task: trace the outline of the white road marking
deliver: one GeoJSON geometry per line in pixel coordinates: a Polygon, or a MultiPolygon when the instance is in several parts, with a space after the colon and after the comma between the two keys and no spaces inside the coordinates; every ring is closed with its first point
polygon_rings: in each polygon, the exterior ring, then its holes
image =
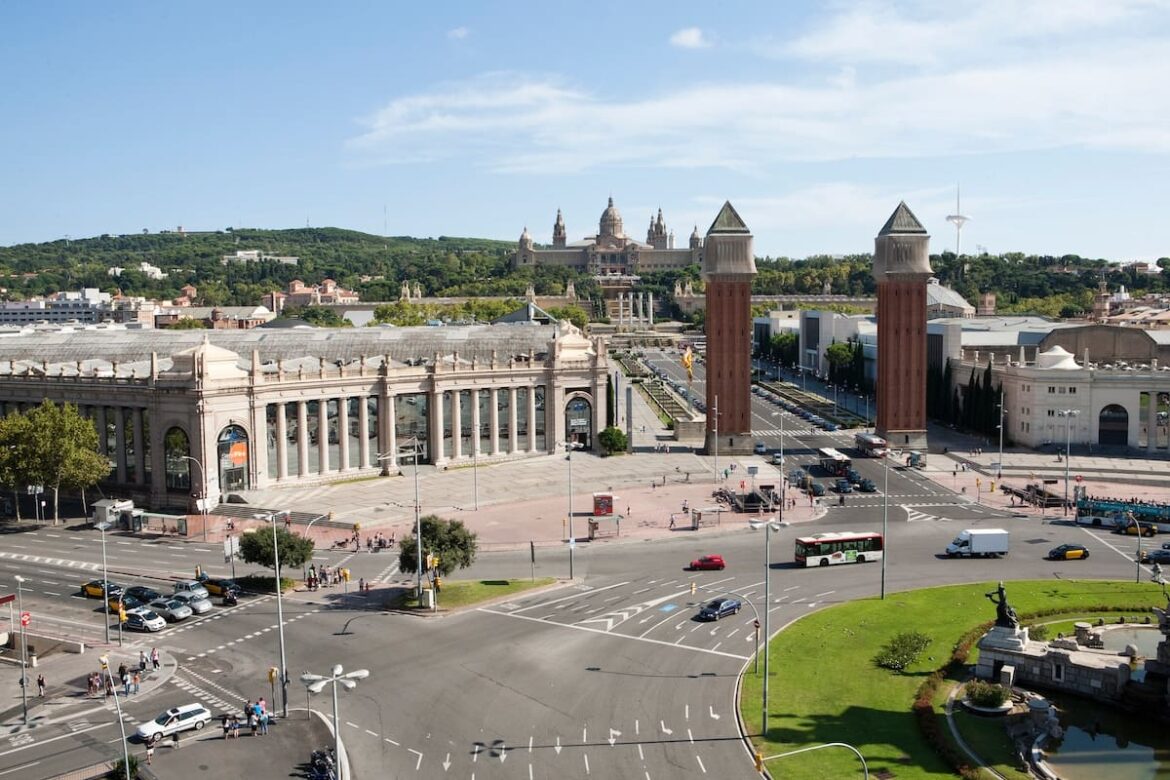
{"type": "Polygon", "coordinates": [[[699,765],[702,772],[706,774],[707,772],[700,756],[696,755],[696,759],[699,765]]]}
{"type": "Polygon", "coordinates": [[[412,749],[408,749],[408,751],[417,754],[418,758],[416,765],[416,771],[418,771],[421,766],[421,764],[423,757],[423,753],[412,749]]]}

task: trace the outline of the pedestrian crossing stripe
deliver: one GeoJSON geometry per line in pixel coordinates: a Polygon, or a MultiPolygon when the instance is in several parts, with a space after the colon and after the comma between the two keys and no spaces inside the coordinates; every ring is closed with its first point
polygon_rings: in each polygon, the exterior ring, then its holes
{"type": "Polygon", "coordinates": [[[922,512],[905,505],[901,506],[905,511],[907,515],[907,522],[948,522],[948,518],[943,518],[922,512]]]}

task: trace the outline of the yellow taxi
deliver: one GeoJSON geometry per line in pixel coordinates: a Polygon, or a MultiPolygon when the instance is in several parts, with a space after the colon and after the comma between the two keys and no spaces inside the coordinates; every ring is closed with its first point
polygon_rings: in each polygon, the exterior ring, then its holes
{"type": "MultiPolygon", "coordinates": [[[[105,590],[106,582],[102,580],[93,580],[82,585],[80,590],[85,597],[102,598],[105,594],[105,590]]],[[[122,592],[123,588],[112,581],[108,583],[111,596],[122,592]]]]}
{"type": "Polygon", "coordinates": [[[1089,557],[1089,551],[1084,545],[1076,544],[1063,544],[1051,549],[1047,556],[1048,560],[1063,560],[1086,559],[1089,557]]]}

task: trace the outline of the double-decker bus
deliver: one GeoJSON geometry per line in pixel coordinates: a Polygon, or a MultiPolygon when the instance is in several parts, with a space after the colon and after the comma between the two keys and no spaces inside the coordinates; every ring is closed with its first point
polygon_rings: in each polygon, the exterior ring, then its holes
{"type": "Polygon", "coordinates": [[[872,433],[864,432],[855,435],[855,446],[862,456],[869,457],[883,457],[888,451],[888,444],[885,439],[872,433]]]}
{"type": "Polygon", "coordinates": [[[1079,496],[1076,502],[1076,521],[1082,524],[1112,528],[1121,528],[1136,522],[1142,525],[1153,525],[1160,533],[1170,533],[1170,504],[1119,499],[1079,496]]]}
{"type": "Polygon", "coordinates": [[[823,448],[818,450],[818,462],[821,468],[835,476],[845,476],[852,465],[851,461],[847,456],[835,449],[831,448],[823,448]]]}
{"type": "Polygon", "coordinates": [[[883,554],[884,542],[882,534],[874,532],[826,532],[798,538],[795,543],[795,562],[804,567],[823,566],[846,563],[859,563],[880,560],[883,554]]]}

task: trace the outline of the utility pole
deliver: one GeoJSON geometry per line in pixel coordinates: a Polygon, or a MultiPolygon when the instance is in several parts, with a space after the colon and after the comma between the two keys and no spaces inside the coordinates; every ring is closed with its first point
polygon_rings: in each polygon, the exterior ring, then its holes
{"type": "Polygon", "coordinates": [[[713,415],[712,425],[713,437],[714,471],[714,484],[719,485],[718,450],[719,435],[718,434],[718,394],[714,398],[714,402],[711,414],[713,415]]]}
{"type": "Polygon", "coordinates": [[[999,455],[997,471],[997,482],[1002,480],[1003,451],[1004,443],[1004,419],[1005,415],[1004,400],[1004,393],[1001,387],[999,402],[999,423],[998,427],[999,439],[999,455]]]}

